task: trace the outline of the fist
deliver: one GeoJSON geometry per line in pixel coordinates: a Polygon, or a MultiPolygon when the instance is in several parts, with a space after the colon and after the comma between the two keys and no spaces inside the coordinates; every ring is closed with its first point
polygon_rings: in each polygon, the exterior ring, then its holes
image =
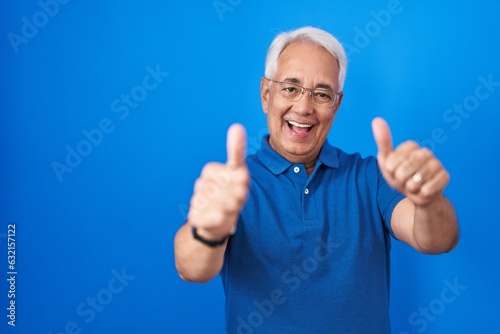
{"type": "Polygon", "coordinates": [[[416,205],[421,206],[425,206],[430,204],[442,194],[450,179],[449,175],[440,162],[429,149],[420,147],[417,143],[410,141],[404,142],[393,150],[391,133],[388,125],[382,118],[375,118],[372,123],[373,134],[378,148],[377,160],[382,173],[385,179],[389,185],[403,194],[407,197],[416,205]]]}
{"type": "Polygon", "coordinates": [[[191,225],[197,228],[197,232],[203,237],[210,240],[218,240],[235,231],[239,214],[247,198],[250,175],[245,162],[246,148],[246,133],[244,127],[238,124],[234,124],[228,129],[227,138],[227,160],[226,164],[213,162],[207,163],[204,167],[199,178],[195,182],[193,195],[190,202],[190,209],[188,213],[188,220],[191,225]]]}

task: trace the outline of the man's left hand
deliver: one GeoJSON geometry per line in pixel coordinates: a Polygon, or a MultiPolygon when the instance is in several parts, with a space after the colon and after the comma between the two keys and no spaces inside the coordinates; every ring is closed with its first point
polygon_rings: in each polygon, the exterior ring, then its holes
{"type": "Polygon", "coordinates": [[[406,196],[417,206],[426,206],[432,203],[442,194],[450,179],[449,174],[444,168],[440,162],[429,149],[419,146],[415,141],[406,141],[394,149],[392,145],[392,138],[389,126],[383,118],[375,118],[372,122],[372,130],[378,149],[377,160],[382,173],[388,184],[406,196]]]}

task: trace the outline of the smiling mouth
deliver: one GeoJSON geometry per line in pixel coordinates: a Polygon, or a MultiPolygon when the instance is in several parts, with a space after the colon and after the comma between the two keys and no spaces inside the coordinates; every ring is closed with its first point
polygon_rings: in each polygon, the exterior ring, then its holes
{"type": "Polygon", "coordinates": [[[299,123],[294,121],[287,121],[288,125],[289,128],[293,131],[300,134],[306,133],[310,131],[313,127],[315,125],[299,123]]]}

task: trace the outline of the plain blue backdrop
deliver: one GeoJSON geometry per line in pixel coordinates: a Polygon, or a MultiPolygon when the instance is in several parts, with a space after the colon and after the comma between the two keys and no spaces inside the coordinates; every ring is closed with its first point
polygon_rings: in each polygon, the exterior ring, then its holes
{"type": "Polygon", "coordinates": [[[256,150],[267,125],[260,105],[259,88],[267,49],[276,33],[306,25],[324,28],[342,40],[349,57],[344,100],[329,137],[330,142],[347,151],[370,155],[377,154],[370,127],[371,118],[382,115],[390,124],[396,144],[411,138],[432,149],[451,173],[451,182],[445,193],[455,204],[462,230],[460,244],[450,255],[425,256],[394,240],[392,250],[391,313],[393,333],[500,333],[499,310],[500,234],[499,192],[500,60],[500,3],[493,1],[376,0],[363,2],[341,1],[261,1],[231,0],[186,2],[178,1],[24,1],[2,0],[0,7],[1,66],[0,89],[0,195],[0,328],[6,333],[224,333],[224,297],[219,277],[204,285],[184,283],[176,274],[173,258],[173,237],[186,215],[194,181],[207,161],[225,161],[225,134],[230,123],[241,122],[247,127],[250,154],[256,150]],[[16,297],[8,298],[7,226],[16,223],[16,297]],[[9,301],[16,301],[16,327],[8,325],[9,301]]]}

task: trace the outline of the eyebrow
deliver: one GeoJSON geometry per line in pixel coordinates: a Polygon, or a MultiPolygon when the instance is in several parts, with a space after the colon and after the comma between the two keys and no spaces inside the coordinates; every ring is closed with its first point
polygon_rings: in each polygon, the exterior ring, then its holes
{"type": "MultiPolygon", "coordinates": [[[[301,80],[297,79],[299,78],[292,77],[288,77],[283,80],[283,81],[297,84],[302,85],[301,80]]],[[[333,92],[333,90],[330,85],[323,83],[318,83],[314,89],[319,88],[328,90],[333,92]]]]}

